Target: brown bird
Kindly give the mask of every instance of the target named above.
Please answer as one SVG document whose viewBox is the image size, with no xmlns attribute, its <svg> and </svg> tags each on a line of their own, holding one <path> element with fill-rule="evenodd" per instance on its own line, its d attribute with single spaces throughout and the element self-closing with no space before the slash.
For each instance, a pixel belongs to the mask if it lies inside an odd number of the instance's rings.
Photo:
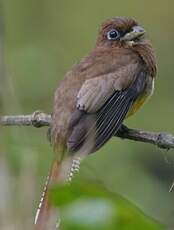
<svg viewBox="0 0 174 230">
<path fill-rule="evenodd" d="M 134 19 L 123 17 L 117 17 L 106 21 L 101 25 L 97 39 L 96 45 L 93 50 L 67 73 L 57 89 L 55 93 L 54 105 L 51 129 L 51 142 L 54 148 L 56 154 L 56 158 L 51 170 L 45 190 L 43 194 L 36 218 L 36 223 L 39 229 L 48 229 L 44 226 L 50 224 L 53 219 L 54 213 L 53 209 L 49 203 L 47 195 L 47 188 L 49 184 L 71 180 L 73 172 L 78 169 L 78 164 L 85 156 L 98 150 L 111 138 L 117 133 L 123 123 L 124 119 L 135 113 L 153 93 L 154 85 L 154 78 L 156 74 L 156 62 L 154 52 L 150 43 L 145 37 L 145 31 Z"/>
</svg>

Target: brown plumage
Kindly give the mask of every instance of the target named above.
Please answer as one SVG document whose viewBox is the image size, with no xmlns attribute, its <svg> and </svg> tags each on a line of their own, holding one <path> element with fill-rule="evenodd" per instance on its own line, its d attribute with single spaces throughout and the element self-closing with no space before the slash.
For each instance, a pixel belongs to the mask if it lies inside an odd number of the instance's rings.
<svg viewBox="0 0 174 230">
<path fill-rule="evenodd" d="M 135 113 L 144 102 L 153 93 L 153 84 L 156 73 L 156 63 L 154 53 L 151 45 L 149 41 L 145 39 L 144 34 L 145 32 L 143 28 L 139 26 L 137 22 L 130 18 L 118 17 L 105 21 L 101 26 L 97 39 L 96 45 L 93 50 L 67 73 L 57 89 L 55 95 L 51 129 L 51 142 L 55 150 L 57 166 L 52 171 L 50 178 L 51 183 L 66 181 L 71 172 L 71 165 L 74 159 L 82 159 L 87 155 L 97 150 L 107 142 L 119 129 L 124 119 L 129 116 Z M 51 208 L 49 207 L 47 196 L 45 196 L 41 209 L 40 215 L 38 219 L 38 224 L 48 220 Z"/>
</svg>

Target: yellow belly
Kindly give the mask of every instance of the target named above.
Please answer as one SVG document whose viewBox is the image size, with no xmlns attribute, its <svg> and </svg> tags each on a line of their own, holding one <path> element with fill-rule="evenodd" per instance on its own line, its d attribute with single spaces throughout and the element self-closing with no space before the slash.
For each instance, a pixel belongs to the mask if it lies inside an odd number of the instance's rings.
<svg viewBox="0 0 174 230">
<path fill-rule="evenodd" d="M 133 105 L 130 109 L 126 117 L 127 118 L 132 115 L 136 113 L 140 108 L 142 106 L 143 106 L 146 101 L 152 96 L 154 89 L 154 79 L 150 78 L 148 78 L 148 81 L 145 89 L 142 95 L 140 95 L 134 103 Z"/>
<path fill-rule="evenodd" d="M 127 119 L 130 115 L 131 116 L 137 112 L 140 108 L 142 105 L 143 107 L 143 105 L 149 97 L 148 96 L 145 96 L 141 97 L 136 100 L 131 108 L 128 113 L 126 117 Z"/>
</svg>

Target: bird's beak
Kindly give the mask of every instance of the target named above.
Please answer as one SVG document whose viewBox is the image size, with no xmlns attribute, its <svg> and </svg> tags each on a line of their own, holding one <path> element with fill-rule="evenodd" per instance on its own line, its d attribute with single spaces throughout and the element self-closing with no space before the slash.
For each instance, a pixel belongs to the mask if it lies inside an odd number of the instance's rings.
<svg viewBox="0 0 174 230">
<path fill-rule="evenodd" d="M 131 41 L 145 34 L 145 32 L 144 28 L 143 28 L 139 26 L 135 26 L 131 29 L 133 30 L 129 32 L 124 35 L 121 39 L 123 41 Z"/>
</svg>

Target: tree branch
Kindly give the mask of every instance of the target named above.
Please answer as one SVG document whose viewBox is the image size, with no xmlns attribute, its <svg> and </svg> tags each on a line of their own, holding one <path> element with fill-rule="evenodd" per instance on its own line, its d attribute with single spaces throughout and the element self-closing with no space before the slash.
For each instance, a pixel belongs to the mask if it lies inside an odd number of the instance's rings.
<svg viewBox="0 0 174 230">
<path fill-rule="evenodd" d="M 125 126 L 123 126 L 119 132 L 115 135 L 121 138 L 126 139 L 142 142 L 149 143 L 156 145 L 161 148 L 166 149 L 174 148 L 174 135 L 168 133 L 162 132 L 155 132 L 140 130 L 136 129 L 132 129 L 128 128 Z"/>
<path fill-rule="evenodd" d="M 35 111 L 33 114 L 29 115 L 18 115 L 0 116 L 0 125 L 3 126 L 32 126 L 38 128 L 46 126 L 49 126 L 51 123 L 51 115 L 43 113 L 44 112 L 39 111 Z"/>
<path fill-rule="evenodd" d="M 119 132 L 115 135 L 121 138 L 141 142 L 150 143 L 158 146 L 158 147 L 167 149 L 174 148 L 174 135 L 162 132 L 163 133 L 157 132 L 153 132 L 141 130 L 127 128 L 126 126 L 122 126 Z M 3 126 L 31 126 L 39 128 L 40 127 L 49 126 L 51 123 L 51 115 L 43 113 L 44 112 L 39 111 L 35 111 L 33 114 L 29 115 L 5 116 L 1 116 L 0 119 L 0 125 Z"/>
</svg>

